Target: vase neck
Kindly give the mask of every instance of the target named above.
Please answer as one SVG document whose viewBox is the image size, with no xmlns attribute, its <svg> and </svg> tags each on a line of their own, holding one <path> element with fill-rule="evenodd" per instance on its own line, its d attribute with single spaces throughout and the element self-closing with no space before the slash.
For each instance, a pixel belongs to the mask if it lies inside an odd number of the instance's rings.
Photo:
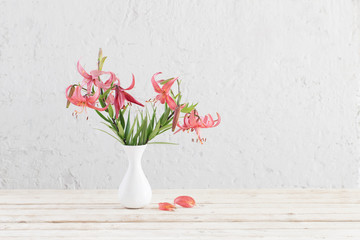
<svg viewBox="0 0 360 240">
<path fill-rule="evenodd" d="M 145 150 L 147 145 L 141 145 L 139 146 L 123 146 L 124 148 L 124 150 L 128 158 L 129 164 L 130 165 L 136 164 L 135 165 L 141 164 L 141 160 L 143 153 Z"/>
</svg>

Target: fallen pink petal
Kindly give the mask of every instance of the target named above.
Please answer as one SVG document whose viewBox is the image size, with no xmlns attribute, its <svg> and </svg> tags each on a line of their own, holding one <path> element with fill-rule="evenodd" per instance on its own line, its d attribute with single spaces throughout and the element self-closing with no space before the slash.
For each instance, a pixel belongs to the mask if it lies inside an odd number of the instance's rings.
<svg viewBox="0 0 360 240">
<path fill-rule="evenodd" d="M 196 203 L 195 204 L 195 200 L 191 197 L 189 196 L 181 196 L 177 197 L 174 201 L 174 205 L 175 204 L 179 205 L 185 208 L 190 208 L 194 207 Z"/>
<path fill-rule="evenodd" d="M 159 206 L 159 210 L 166 211 L 174 211 L 176 208 L 176 206 L 170 203 L 166 202 L 162 202 L 158 204 Z"/>
</svg>

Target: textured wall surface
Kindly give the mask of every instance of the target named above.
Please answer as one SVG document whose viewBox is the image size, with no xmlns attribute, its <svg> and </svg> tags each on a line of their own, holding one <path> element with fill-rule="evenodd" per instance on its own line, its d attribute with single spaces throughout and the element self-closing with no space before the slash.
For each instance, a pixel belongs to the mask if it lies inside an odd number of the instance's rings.
<svg viewBox="0 0 360 240">
<path fill-rule="evenodd" d="M 98 48 L 102 47 L 109 60 L 104 67 L 118 74 L 125 86 L 130 84 L 131 72 L 135 74 L 137 82 L 132 93 L 143 101 L 154 95 L 150 82 L 153 72 L 162 71 L 167 76 L 180 76 L 183 81 L 187 99 L 200 102 L 198 110 L 203 113 L 221 113 L 223 121 L 218 128 L 202 132 L 208 140 L 203 146 L 191 142 L 191 135 L 165 135 L 162 139 L 182 143 L 177 146 L 152 145 L 147 148 L 144 157 L 144 169 L 153 188 L 200 188 L 359 187 L 359 146 L 357 136 L 358 88 L 360 67 L 359 28 L 360 14 L 358 1 L 321 0 L 317 1 L 266 0 L 240 1 L 232 0 L 170 1 L 67 1 L 12 1 L 0 1 L 0 188 L 117 188 L 126 168 L 126 158 L 121 146 L 111 138 L 94 129 L 101 126 L 99 117 L 90 111 L 88 121 L 84 115 L 76 119 L 71 114 L 74 109 L 66 109 L 64 91 L 67 85 L 82 80 L 75 70 L 76 62 L 80 57 L 87 69 L 95 68 Z"/>
</svg>

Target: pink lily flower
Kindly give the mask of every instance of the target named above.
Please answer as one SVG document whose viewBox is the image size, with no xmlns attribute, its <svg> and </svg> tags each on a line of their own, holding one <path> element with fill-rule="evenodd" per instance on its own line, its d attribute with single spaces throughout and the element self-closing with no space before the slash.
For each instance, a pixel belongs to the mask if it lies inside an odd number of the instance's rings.
<svg viewBox="0 0 360 240">
<path fill-rule="evenodd" d="M 66 97 L 68 101 L 77 106 L 81 106 L 81 111 L 74 111 L 78 114 L 82 113 L 85 109 L 86 112 L 86 107 L 87 107 L 98 110 L 99 111 L 103 111 L 107 109 L 108 105 L 103 108 L 96 107 L 96 104 L 98 99 L 100 95 L 100 88 L 98 87 L 96 92 L 92 95 L 86 94 L 83 96 L 81 93 L 82 86 L 76 86 L 74 91 L 72 95 L 70 97 L 68 91 L 73 85 L 70 85 L 66 90 Z"/>
<path fill-rule="evenodd" d="M 109 100 L 110 103 L 114 104 L 115 108 L 115 115 L 117 119 L 120 109 L 122 109 L 125 105 L 125 100 L 127 100 L 129 102 L 134 103 L 143 107 L 145 106 L 136 100 L 136 99 L 126 92 L 124 91 L 131 90 L 135 85 L 135 78 L 133 74 L 132 76 L 132 81 L 131 85 L 127 88 L 123 89 L 125 88 L 120 87 L 120 85 L 116 84 L 115 87 L 115 97 L 113 97 L 110 93 L 109 95 L 110 99 Z"/>
<path fill-rule="evenodd" d="M 94 85 L 103 89 L 106 90 L 110 87 L 113 82 L 118 81 L 119 81 L 116 77 L 114 73 L 110 72 L 109 72 L 94 70 L 91 71 L 90 74 L 86 72 L 82 66 L 81 66 L 79 60 L 77 63 L 77 69 L 80 74 L 84 77 L 82 84 L 83 85 L 87 85 L 87 93 L 90 94 L 92 85 Z M 104 83 L 100 81 L 99 76 L 103 75 L 106 74 L 110 74 L 110 76 Z"/>
<path fill-rule="evenodd" d="M 164 84 L 162 88 L 160 88 L 160 87 L 155 79 L 155 77 L 159 74 L 161 74 L 161 72 L 158 72 L 153 75 L 151 79 L 155 92 L 159 93 L 156 97 L 155 99 L 158 100 L 163 104 L 166 102 L 170 108 L 170 109 L 175 110 L 175 109 L 177 105 L 174 100 L 169 94 L 170 89 L 174 83 L 178 78 L 175 78 Z"/>
<path fill-rule="evenodd" d="M 203 117 L 198 116 L 198 112 L 194 109 L 191 113 L 187 113 L 184 117 L 184 124 L 181 126 L 178 122 L 177 126 L 179 127 L 179 130 L 174 133 L 175 134 L 182 130 L 183 131 L 188 130 L 195 131 L 201 144 L 203 144 L 203 140 L 200 135 L 200 129 L 203 128 L 210 128 L 215 127 L 219 125 L 221 121 L 220 115 L 217 113 L 218 120 L 213 120 L 212 115 L 208 114 Z"/>
</svg>

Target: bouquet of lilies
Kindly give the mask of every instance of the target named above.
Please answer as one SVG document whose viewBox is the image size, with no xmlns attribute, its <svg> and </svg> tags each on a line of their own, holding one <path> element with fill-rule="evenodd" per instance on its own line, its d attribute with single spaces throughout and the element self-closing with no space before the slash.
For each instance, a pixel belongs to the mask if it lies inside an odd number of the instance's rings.
<svg viewBox="0 0 360 240">
<path fill-rule="evenodd" d="M 156 78 L 161 72 L 155 73 L 150 80 L 156 93 L 154 97 L 145 102 L 151 105 L 150 111 L 147 107 L 141 109 L 137 108 L 134 115 L 131 110 L 135 104 L 143 108 L 144 105 L 127 92 L 135 87 L 135 78 L 132 74 L 132 82 L 129 87 L 125 88 L 121 86 L 119 78 L 112 71 L 102 71 L 106 57 L 102 57 L 102 51 L 100 48 L 98 60 L 98 69 L 86 72 L 78 60 L 77 65 L 77 70 L 83 78 L 81 83 L 69 85 L 66 89 L 67 107 L 72 104 L 81 108 L 74 111 L 73 115 L 76 117 L 88 108 L 94 109 L 97 114 L 105 121 L 104 123 L 112 133 L 103 131 L 113 137 L 122 144 L 127 145 L 144 145 L 150 143 L 163 143 L 161 142 L 150 142 L 157 136 L 171 129 L 174 133 L 181 131 L 195 131 L 197 135 L 196 142 L 204 143 L 207 139 L 200 137 L 200 129 L 205 128 L 210 128 L 218 126 L 221 120 L 218 112 L 216 121 L 209 113 L 202 118 L 195 108 L 198 104 L 190 104 L 186 102 L 182 102 L 182 95 L 180 89 L 181 82 L 177 77 L 164 80 L 156 80 Z M 179 119 L 183 113 L 183 124 L 179 124 Z M 177 85 L 176 93 L 172 88 L 175 82 Z M 163 106 L 160 111 L 158 105 L 159 101 Z"/>
</svg>

